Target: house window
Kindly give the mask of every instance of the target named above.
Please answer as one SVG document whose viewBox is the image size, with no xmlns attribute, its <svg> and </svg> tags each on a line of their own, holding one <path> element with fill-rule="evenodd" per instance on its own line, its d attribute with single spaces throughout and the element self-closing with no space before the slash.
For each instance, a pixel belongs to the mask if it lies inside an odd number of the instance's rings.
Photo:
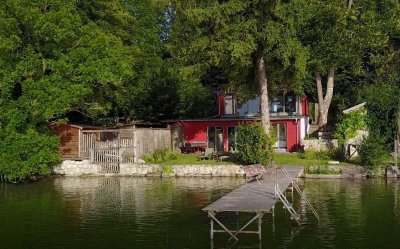
<svg viewBox="0 0 400 249">
<path fill-rule="evenodd" d="M 236 96 L 233 94 L 229 94 L 231 95 L 226 95 L 224 98 L 224 114 L 227 115 L 232 115 L 236 114 Z"/>
<path fill-rule="evenodd" d="M 236 137 L 236 127 L 228 127 L 228 151 L 236 151 L 235 139 Z"/>
<path fill-rule="evenodd" d="M 292 114 L 297 112 L 298 107 L 297 98 L 295 94 L 291 93 L 280 92 L 278 95 L 273 98 L 272 99 L 270 106 L 270 113 L 274 114 L 275 113 L 283 113 Z"/>
<path fill-rule="evenodd" d="M 296 95 L 292 94 L 286 94 L 285 99 L 285 108 L 284 112 L 290 113 L 294 113 L 297 112 L 297 100 Z"/>
<path fill-rule="evenodd" d="M 221 127 L 208 127 L 207 132 L 207 147 L 212 149 L 215 151 L 224 151 L 223 131 L 223 128 Z"/>
</svg>

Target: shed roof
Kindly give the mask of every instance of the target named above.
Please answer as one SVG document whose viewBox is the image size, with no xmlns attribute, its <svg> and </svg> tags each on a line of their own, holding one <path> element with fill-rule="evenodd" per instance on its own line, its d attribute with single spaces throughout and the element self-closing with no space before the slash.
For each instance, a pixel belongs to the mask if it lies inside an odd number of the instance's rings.
<svg viewBox="0 0 400 249">
<path fill-rule="evenodd" d="M 364 108 L 365 104 L 366 106 L 366 102 L 361 103 L 359 104 L 344 110 L 343 109 L 343 114 L 347 114 L 353 111 L 356 111 L 361 109 Z"/>
</svg>

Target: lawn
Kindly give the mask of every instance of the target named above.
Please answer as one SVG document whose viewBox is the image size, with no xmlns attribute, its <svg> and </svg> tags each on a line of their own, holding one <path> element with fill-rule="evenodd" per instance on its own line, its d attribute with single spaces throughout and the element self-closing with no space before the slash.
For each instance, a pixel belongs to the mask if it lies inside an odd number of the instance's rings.
<svg viewBox="0 0 400 249">
<path fill-rule="evenodd" d="M 198 154 L 177 154 L 175 159 L 170 159 L 162 163 L 164 164 L 177 165 L 183 165 L 200 164 L 219 165 L 234 164 L 236 164 L 235 163 L 228 161 L 219 161 L 208 159 L 210 160 L 200 160 L 200 155 Z"/>
<path fill-rule="evenodd" d="M 199 164 L 218 165 L 237 164 L 228 160 L 218 161 L 210 159 L 206 160 L 200 160 L 200 155 L 195 153 L 191 154 L 179 154 L 179 153 L 174 156 L 165 160 L 162 160 L 162 162 L 152 162 L 155 163 L 160 163 L 170 165 L 184 165 Z M 275 163 L 278 165 L 289 165 L 308 166 L 312 166 L 316 165 L 323 166 L 328 165 L 329 160 L 325 159 L 306 159 L 299 157 L 299 154 L 293 153 L 295 154 L 283 153 L 275 153 Z M 349 165 L 349 163 L 340 162 L 340 165 Z M 150 161 L 147 162 L 151 163 Z"/>
<path fill-rule="evenodd" d="M 298 154 L 280 153 L 276 153 L 275 156 L 275 163 L 278 165 L 297 165 L 302 166 L 321 165 L 328 165 L 328 160 L 308 159 L 304 159 L 299 157 Z"/>
</svg>

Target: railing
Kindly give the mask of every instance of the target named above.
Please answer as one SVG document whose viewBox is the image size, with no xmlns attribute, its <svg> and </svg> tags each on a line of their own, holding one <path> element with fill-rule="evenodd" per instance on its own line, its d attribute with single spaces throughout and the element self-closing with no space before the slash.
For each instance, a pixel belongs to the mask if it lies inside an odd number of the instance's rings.
<svg viewBox="0 0 400 249">
<path fill-rule="evenodd" d="M 294 209 L 291 203 L 287 200 L 286 196 L 282 193 L 278 186 L 278 184 L 276 184 L 276 188 L 275 189 L 277 197 L 281 200 L 285 207 L 289 212 L 290 213 L 292 218 L 300 225 L 301 225 L 300 220 L 300 216 Z"/>
<path fill-rule="evenodd" d="M 318 214 L 307 198 L 301 190 L 297 183 L 295 181 L 290 175 L 287 170 L 283 167 L 281 167 L 282 172 L 284 173 L 286 177 L 290 180 L 293 187 L 294 187 L 301 197 L 306 203 L 314 215 L 317 219 L 319 222 L 319 216 Z"/>
</svg>

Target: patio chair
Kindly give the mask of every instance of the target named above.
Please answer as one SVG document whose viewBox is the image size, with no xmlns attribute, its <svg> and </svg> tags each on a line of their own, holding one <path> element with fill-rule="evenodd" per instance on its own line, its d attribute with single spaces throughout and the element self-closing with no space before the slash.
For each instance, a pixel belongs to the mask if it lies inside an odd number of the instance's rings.
<svg viewBox="0 0 400 249">
<path fill-rule="evenodd" d="M 214 150 L 211 148 L 206 148 L 204 152 L 200 157 L 200 160 L 205 160 L 212 159 L 213 157 Z"/>
<path fill-rule="evenodd" d="M 193 153 L 194 151 L 194 149 L 191 145 L 191 143 L 185 143 L 184 146 L 184 150 L 186 154 L 189 153 Z"/>
</svg>

